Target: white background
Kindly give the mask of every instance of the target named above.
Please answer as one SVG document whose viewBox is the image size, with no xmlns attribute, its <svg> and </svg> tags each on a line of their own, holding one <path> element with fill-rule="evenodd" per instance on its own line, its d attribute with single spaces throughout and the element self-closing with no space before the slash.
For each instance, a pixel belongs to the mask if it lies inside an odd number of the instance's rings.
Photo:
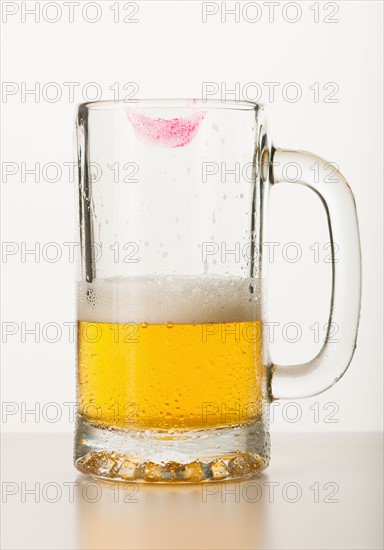
<svg viewBox="0 0 384 550">
<path fill-rule="evenodd" d="M 69 9 L 62 3 L 56 2 L 44 11 L 45 2 L 37 2 L 41 22 L 24 12 L 36 2 L 3 2 L 3 81 L 8 83 L 3 98 L 3 162 L 16 163 L 18 172 L 2 181 L 2 241 L 12 243 L 19 252 L 3 258 L 2 322 L 15 323 L 18 331 L 2 345 L 2 397 L 8 414 L 1 417 L 4 431 L 72 431 L 69 404 L 75 400 L 75 350 L 62 323 L 75 321 L 74 292 L 75 268 L 64 248 L 63 258 L 54 264 L 28 255 L 22 262 L 21 247 L 75 241 L 75 188 L 63 163 L 73 161 L 73 129 L 76 103 L 93 98 L 94 89 L 85 85 L 95 81 L 102 90 L 102 99 L 114 98 L 111 88 L 117 82 L 124 98 L 123 84 L 134 81 L 139 87 L 138 97 L 201 97 L 203 81 L 232 89 L 239 83 L 240 97 L 245 84 L 255 81 L 262 89 L 261 103 L 269 105 L 269 124 L 275 144 L 284 147 L 310 150 L 339 165 L 355 193 L 360 222 L 363 256 L 363 303 L 357 351 L 347 374 L 327 393 L 287 407 L 282 401 L 275 409 L 272 431 L 369 431 L 382 429 L 382 239 L 381 235 L 382 207 L 382 2 L 352 1 L 332 3 L 299 2 L 298 22 L 292 22 L 298 12 L 283 1 L 276 7 L 273 21 L 262 2 L 241 3 L 239 20 L 219 12 L 203 23 L 201 2 L 138 2 L 137 23 L 124 23 L 126 1 L 119 3 L 119 21 L 114 23 L 117 2 L 96 2 L 101 15 L 98 22 L 86 22 L 81 11 L 90 2 L 80 2 L 74 12 L 74 23 L 69 22 Z M 278 338 L 271 350 L 275 362 L 290 363 L 309 359 L 318 348 L 308 327 L 318 320 L 325 322 L 329 285 L 329 265 L 314 262 L 309 246 L 318 241 L 321 247 L 328 239 L 322 206 L 313 193 L 288 186 L 274 189 L 271 200 L 269 240 L 281 243 L 280 254 L 270 268 L 270 315 L 283 324 L 294 320 L 303 326 L 303 338 L 295 345 Z M 22 341 L 22 322 L 26 328 L 56 322 L 63 327 L 63 335 L 57 343 L 37 342 L 32 334 Z M 22 162 L 29 169 L 37 162 L 42 166 L 55 161 L 63 172 L 58 182 L 37 181 L 29 174 L 22 182 Z M 282 260 L 281 247 L 289 241 L 300 242 L 304 258 L 295 264 Z M 303 95 L 295 103 L 281 91 L 290 81 L 298 84 Z M 22 96 L 23 87 L 32 89 L 40 85 L 41 94 Z M 252 6 L 243 11 L 246 4 L 258 4 L 260 21 L 249 23 L 256 13 Z M 269 97 L 266 82 L 278 82 L 274 98 Z M 71 99 L 66 81 L 80 83 Z M 54 423 L 55 409 L 46 405 L 52 402 L 61 407 L 60 417 Z M 94 19 L 97 9 L 87 6 L 84 16 Z M 63 12 L 56 24 L 43 19 L 59 16 L 58 4 Z M 319 82 L 319 98 L 311 87 Z M 36 415 L 24 414 L 26 409 L 36 409 Z M 51 101 L 59 88 L 62 97 Z M 6 17 L 4 10 L 17 12 Z M 45 84 L 58 83 L 48 90 Z M 314 21 L 318 6 L 319 22 Z M 327 17 L 337 22 L 324 22 Z"/>
</svg>

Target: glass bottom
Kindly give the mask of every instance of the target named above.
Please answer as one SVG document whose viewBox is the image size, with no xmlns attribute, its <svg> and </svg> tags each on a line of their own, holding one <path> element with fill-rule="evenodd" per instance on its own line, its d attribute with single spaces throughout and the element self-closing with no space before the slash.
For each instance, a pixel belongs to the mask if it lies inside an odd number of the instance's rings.
<svg viewBox="0 0 384 550">
<path fill-rule="evenodd" d="M 97 478 L 116 481 L 146 483 L 196 483 L 203 482 L 248 479 L 257 475 L 267 467 L 269 462 L 269 436 L 261 420 L 252 424 L 200 430 L 181 431 L 119 430 L 98 426 L 78 417 L 75 446 L 75 466 L 81 472 Z"/>
</svg>

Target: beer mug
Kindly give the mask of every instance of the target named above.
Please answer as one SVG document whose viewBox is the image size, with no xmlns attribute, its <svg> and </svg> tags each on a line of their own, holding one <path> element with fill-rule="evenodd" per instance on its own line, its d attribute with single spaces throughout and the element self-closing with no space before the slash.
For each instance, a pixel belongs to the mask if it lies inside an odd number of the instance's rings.
<svg viewBox="0 0 384 550">
<path fill-rule="evenodd" d="M 135 100 L 90 102 L 79 106 L 77 119 L 80 256 L 77 290 L 78 323 L 77 354 L 77 420 L 75 444 L 75 466 L 80 471 L 102 479 L 133 482 L 182 483 L 251 478 L 266 468 L 270 458 L 268 407 L 273 400 L 311 397 L 331 387 L 346 371 L 355 349 L 360 307 L 360 245 L 354 198 L 343 176 L 334 168 L 332 178 L 323 177 L 330 165 L 311 153 L 276 148 L 271 144 L 263 106 L 250 102 L 203 100 Z M 266 265 L 262 255 L 267 229 L 267 210 L 270 187 L 286 181 L 304 185 L 314 191 L 324 205 L 329 231 L 332 261 L 332 285 L 327 336 L 319 353 L 308 363 L 297 365 L 275 365 L 270 357 L 265 332 Z M 332 323 L 338 326 L 338 342 L 330 338 Z M 241 253 L 235 248 L 229 253 L 231 243 L 239 243 Z"/>
</svg>

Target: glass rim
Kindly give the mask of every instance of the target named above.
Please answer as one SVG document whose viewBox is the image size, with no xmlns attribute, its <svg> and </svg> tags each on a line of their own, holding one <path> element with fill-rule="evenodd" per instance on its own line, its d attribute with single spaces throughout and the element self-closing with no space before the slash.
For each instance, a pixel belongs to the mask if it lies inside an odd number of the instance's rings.
<svg viewBox="0 0 384 550">
<path fill-rule="evenodd" d="M 78 105 L 78 110 L 108 110 L 120 109 L 129 106 L 131 109 L 135 107 L 149 109 L 163 108 L 168 109 L 191 109 L 208 110 L 213 109 L 251 111 L 257 111 L 265 107 L 257 102 L 242 100 L 234 100 L 206 99 L 207 100 L 192 98 L 137 98 L 139 99 L 119 100 L 100 100 L 82 103 Z"/>
</svg>

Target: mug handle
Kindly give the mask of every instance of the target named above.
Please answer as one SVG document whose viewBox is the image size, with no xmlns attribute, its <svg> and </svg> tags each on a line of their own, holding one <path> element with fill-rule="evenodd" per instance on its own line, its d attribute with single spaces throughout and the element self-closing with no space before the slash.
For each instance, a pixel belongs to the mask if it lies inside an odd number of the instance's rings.
<svg viewBox="0 0 384 550">
<path fill-rule="evenodd" d="M 341 377 L 349 366 L 355 350 L 360 313 L 361 289 L 361 258 L 359 232 L 356 208 L 353 194 L 345 179 L 333 165 L 308 152 L 272 148 L 269 172 L 271 185 L 284 182 L 301 184 L 313 190 L 319 197 L 325 209 L 330 237 L 332 274 L 332 285 L 330 309 L 325 340 L 320 352 L 310 361 L 302 364 L 290 366 L 272 365 L 271 400 L 310 397 L 318 394 L 333 386 Z M 338 330 L 336 342 L 331 336 L 335 326 Z M 288 172 L 292 167 L 295 174 L 294 179 L 289 179 Z M 338 258 L 335 260 L 335 243 L 338 247 Z M 331 175 L 329 167 L 334 168 Z"/>
</svg>

